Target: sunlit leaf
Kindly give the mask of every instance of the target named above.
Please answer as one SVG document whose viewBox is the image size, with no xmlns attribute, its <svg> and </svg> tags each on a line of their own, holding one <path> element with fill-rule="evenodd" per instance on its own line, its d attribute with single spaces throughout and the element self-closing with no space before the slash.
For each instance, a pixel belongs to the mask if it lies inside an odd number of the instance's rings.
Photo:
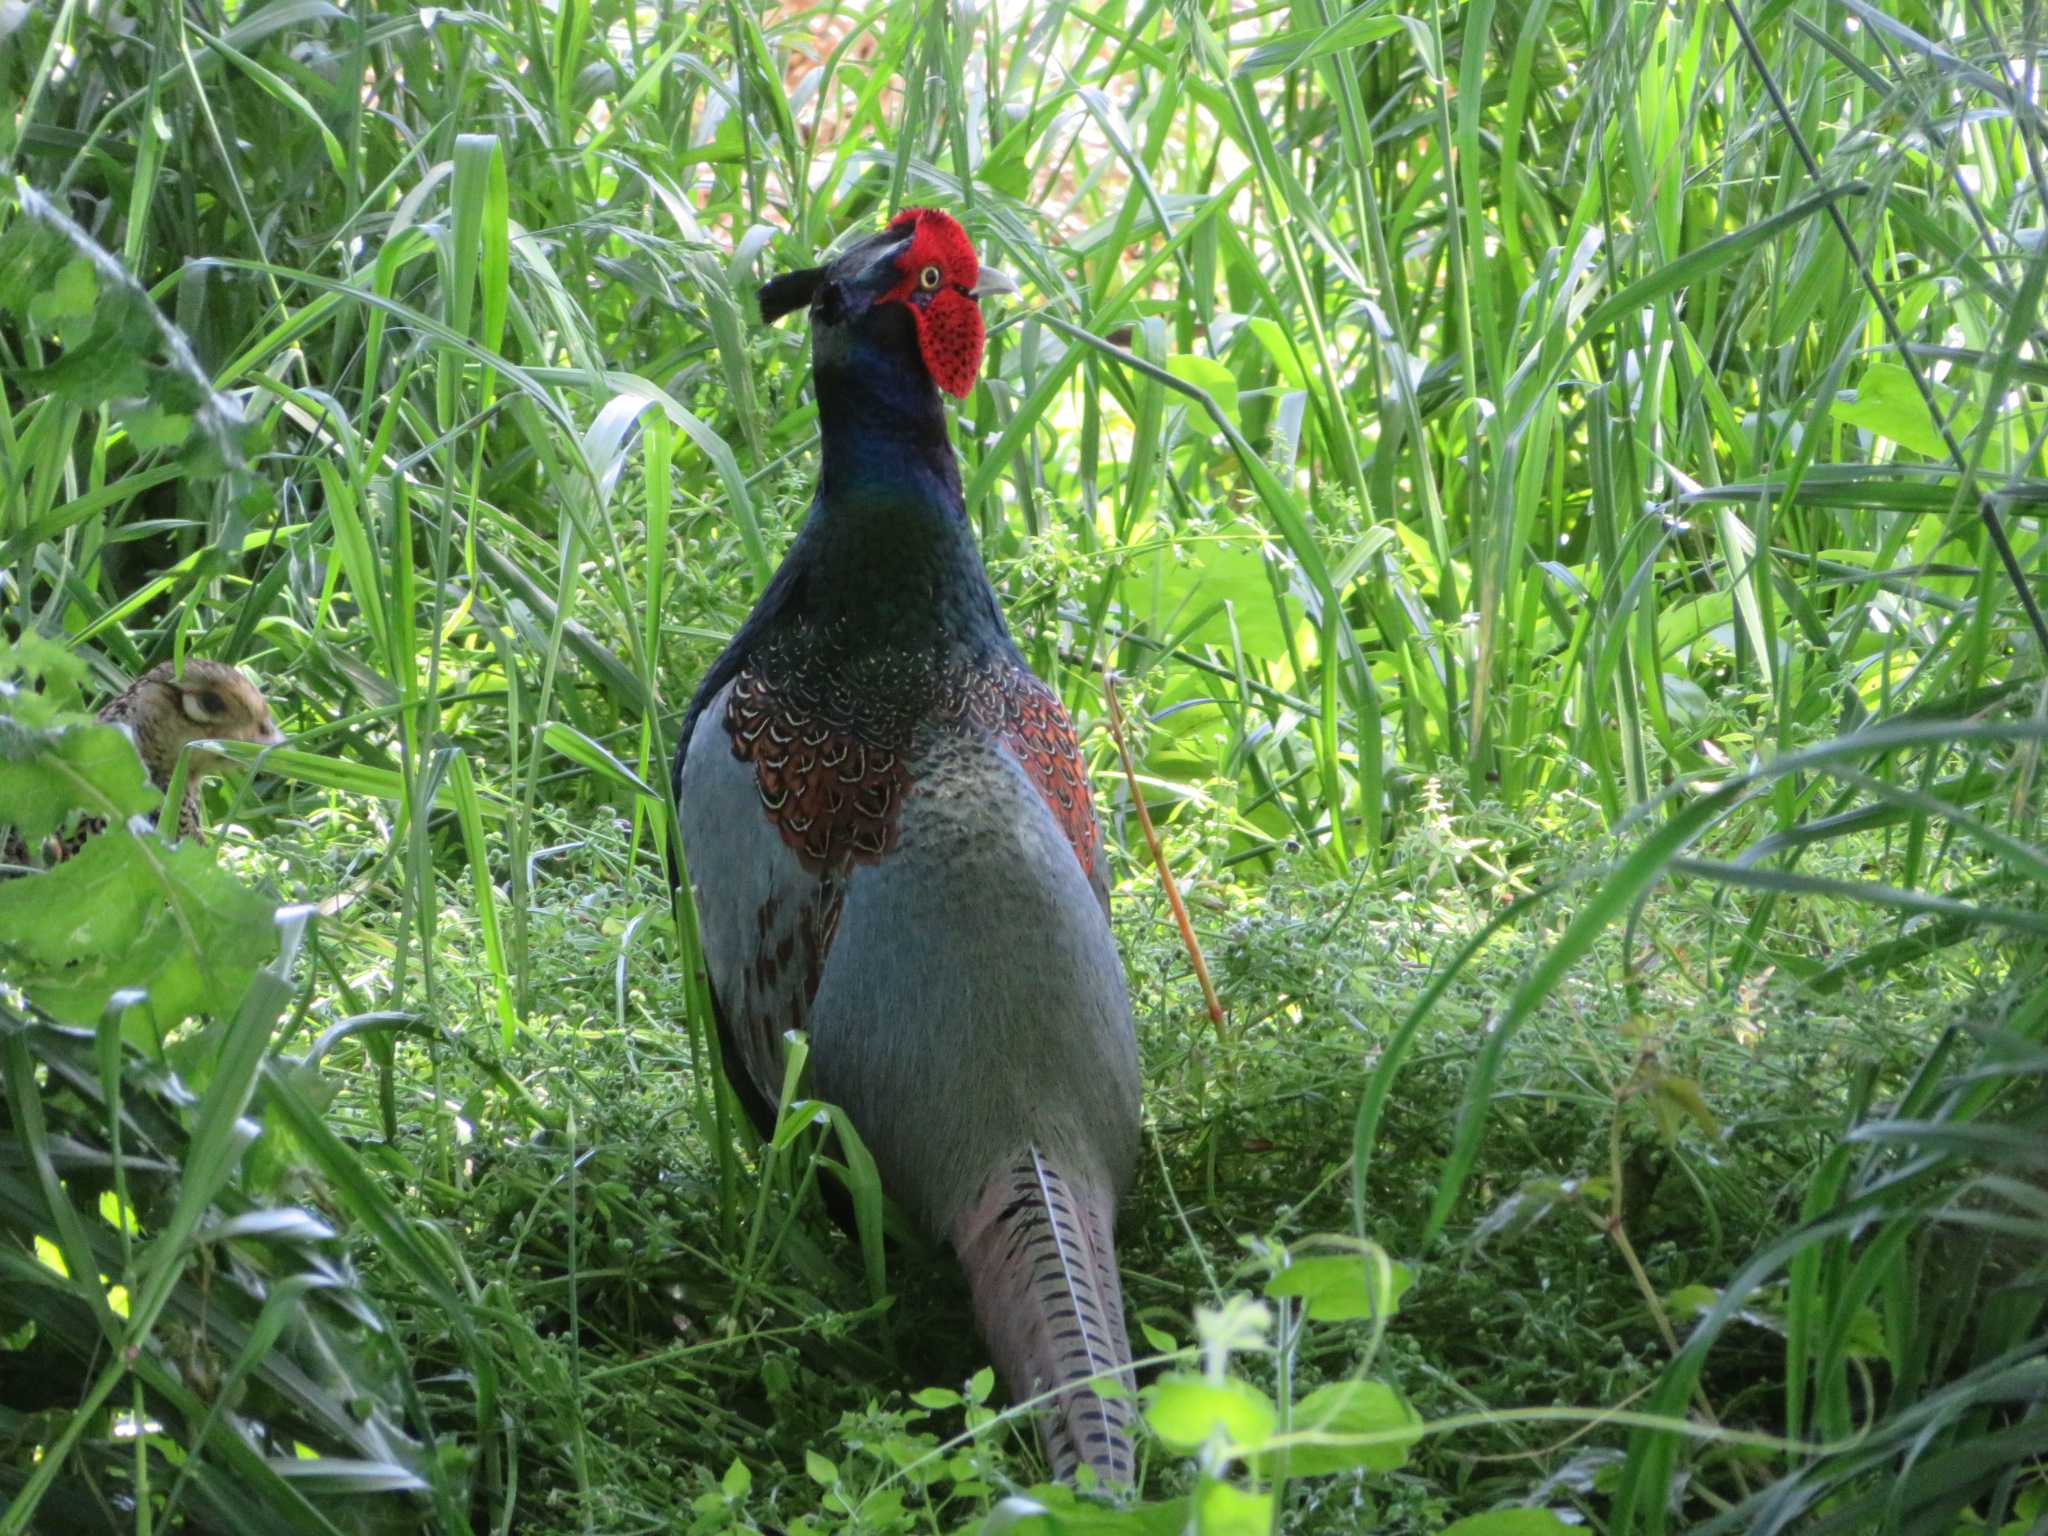
<svg viewBox="0 0 2048 1536">
<path fill-rule="evenodd" d="M 1289 1475 L 1314 1476 L 1361 1468 L 1379 1472 L 1393 1471 L 1406 1463 L 1408 1449 L 1422 1434 L 1422 1420 L 1391 1386 L 1370 1379 L 1334 1382 L 1309 1392 L 1295 1404 L 1290 1435 L 1326 1436 L 1337 1442 L 1347 1437 L 1376 1437 L 1376 1444 L 1321 1443 L 1315 1440 L 1290 1444 L 1285 1455 Z M 1261 1459 L 1261 1466 L 1277 1465 L 1277 1451 Z"/>
<path fill-rule="evenodd" d="M 1215 1383 L 1187 1373 L 1172 1373 L 1162 1378 L 1153 1389 L 1145 1416 L 1156 1434 L 1170 1449 L 1193 1452 L 1219 1433 L 1230 1445 L 1249 1451 L 1262 1446 L 1277 1424 L 1277 1412 L 1270 1398 L 1249 1383 L 1233 1377 Z"/>
<path fill-rule="evenodd" d="M 1302 1297 L 1307 1317 L 1314 1321 L 1340 1321 L 1358 1319 L 1388 1319 L 1398 1311 L 1400 1299 L 1414 1283 L 1415 1273 L 1407 1266 L 1386 1260 L 1376 1252 L 1363 1254 L 1318 1254 L 1297 1258 L 1266 1282 L 1265 1291 L 1269 1297 Z"/>
<path fill-rule="evenodd" d="M 1861 427 L 1930 458 L 1946 457 L 1945 443 L 1912 377 L 1903 366 L 1881 361 L 1868 367 L 1859 379 L 1853 398 L 1838 399 L 1831 408 L 1836 418 Z M 1968 436 L 1977 413 L 1965 410 L 1950 427 L 1959 440 Z M 1945 413 L 1953 409 L 1951 403 L 1943 405 Z"/>
<path fill-rule="evenodd" d="M 256 970 L 276 949 L 271 903 L 220 869 L 206 849 L 190 840 L 174 847 L 116 825 L 87 840 L 76 855 L 39 874 L 0 883 L 0 968 L 39 1005 L 60 1019 L 86 1026 L 96 1021 L 117 991 L 141 992 L 157 1031 L 238 998 Z"/>
</svg>

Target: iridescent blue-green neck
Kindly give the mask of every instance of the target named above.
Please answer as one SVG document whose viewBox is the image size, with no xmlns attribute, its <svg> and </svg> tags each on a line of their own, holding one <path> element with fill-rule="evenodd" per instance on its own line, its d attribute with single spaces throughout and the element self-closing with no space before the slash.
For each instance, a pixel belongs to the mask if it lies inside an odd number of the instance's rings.
<svg viewBox="0 0 2048 1536">
<path fill-rule="evenodd" d="M 818 347 L 815 380 L 820 413 L 821 469 L 818 495 L 804 536 L 810 568 L 808 609 L 815 618 L 844 618 L 877 644 L 978 643 L 1006 633 L 967 518 L 958 463 L 948 437 L 943 405 L 904 328 L 834 338 L 835 345 Z"/>
</svg>

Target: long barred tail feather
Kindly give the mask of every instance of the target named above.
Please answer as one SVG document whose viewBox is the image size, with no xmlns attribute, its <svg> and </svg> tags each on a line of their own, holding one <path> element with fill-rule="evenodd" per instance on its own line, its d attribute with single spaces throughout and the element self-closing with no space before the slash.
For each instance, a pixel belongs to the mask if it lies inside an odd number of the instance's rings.
<svg viewBox="0 0 2048 1536">
<path fill-rule="evenodd" d="M 1034 1146 L 990 1181 L 953 1223 L 953 1243 L 967 1274 L 980 1327 L 1012 1399 L 1020 1401 L 1049 1392 L 1058 1393 L 1039 1422 L 1042 1440 L 1055 1477 L 1070 1481 L 1080 1464 L 1088 1464 L 1105 1485 L 1127 1486 L 1134 1478 L 1134 1387 L 1114 1245 L 1114 1197 L 1109 1187 L 1071 1181 Z M 1088 1382 L 1121 1382 L 1123 1395 L 1104 1398 Z"/>
</svg>

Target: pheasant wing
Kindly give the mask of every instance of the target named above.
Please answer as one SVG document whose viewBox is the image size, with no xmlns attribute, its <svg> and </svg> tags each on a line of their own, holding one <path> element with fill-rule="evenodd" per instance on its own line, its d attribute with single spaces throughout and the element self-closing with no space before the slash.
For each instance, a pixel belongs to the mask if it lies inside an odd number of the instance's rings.
<svg viewBox="0 0 2048 1536">
<path fill-rule="evenodd" d="M 843 881 L 806 864 L 766 808 L 756 764 L 737 750 L 729 726 L 735 690 L 744 688 L 745 674 L 720 690 L 697 716 L 679 766 L 677 783 L 679 820 L 727 1076 L 763 1137 L 771 1135 L 782 1079 L 787 1032 L 804 1029 L 836 925 Z"/>
</svg>

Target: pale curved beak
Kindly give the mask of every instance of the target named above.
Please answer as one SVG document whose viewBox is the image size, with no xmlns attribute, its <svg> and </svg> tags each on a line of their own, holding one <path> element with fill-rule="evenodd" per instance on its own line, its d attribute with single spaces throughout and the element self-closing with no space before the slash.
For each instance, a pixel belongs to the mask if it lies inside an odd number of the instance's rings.
<svg viewBox="0 0 2048 1536">
<path fill-rule="evenodd" d="M 970 291 L 972 297 L 979 299 L 996 294 L 1013 294 L 1019 291 L 1019 285 L 1011 276 L 995 268 L 983 266 L 979 269 L 977 282 Z"/>
</svg>

